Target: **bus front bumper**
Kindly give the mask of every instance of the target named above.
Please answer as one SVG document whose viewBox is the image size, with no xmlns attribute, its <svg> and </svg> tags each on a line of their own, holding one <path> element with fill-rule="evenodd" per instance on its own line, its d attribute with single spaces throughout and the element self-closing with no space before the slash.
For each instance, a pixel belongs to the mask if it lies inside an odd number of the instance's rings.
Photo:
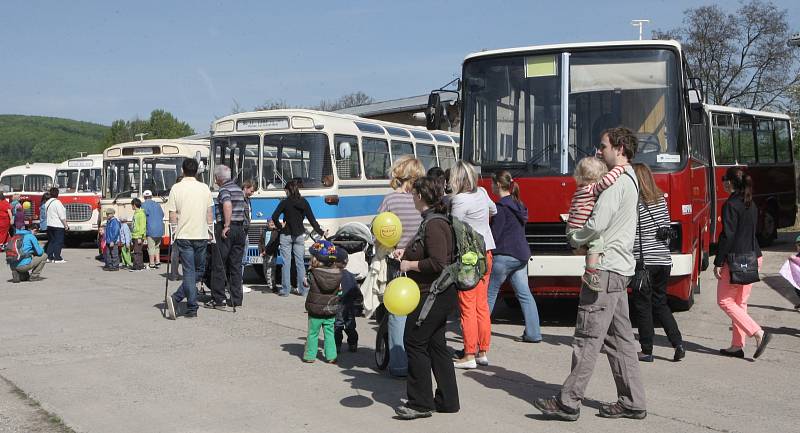
<svg viewBox="0 0 800 433">
<path fill-rule="evenodd" d="M 529 277 L 568 277 L 572 276 L 577 277 L 583 275 L 584 271 L 585 257 L 576 255 L 564 256 L 543 255 L 541 256 L 534 256 L 529 259 L 527 268 Z M 693 254 L 671 254 L 673 265 L 671 271 L 670 276 L 684 276 L 692 274 L 695 261 Z"/>
</svg>

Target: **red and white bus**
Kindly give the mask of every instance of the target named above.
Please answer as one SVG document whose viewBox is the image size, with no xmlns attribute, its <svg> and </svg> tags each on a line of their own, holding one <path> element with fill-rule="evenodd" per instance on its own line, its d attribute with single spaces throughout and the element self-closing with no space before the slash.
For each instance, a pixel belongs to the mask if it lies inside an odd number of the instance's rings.
<svg viewBox="0 0 800 433">
<path fill-rule="evenodd" d="M 742 166 L 753 179 L 754 187 L 754 200 L 759 210 L 757 233 L 760 245 L 767 246 L 776 238 L 778 228 L 791 226 L 795 223 L 796 211 L 795 169 L 793 159 L 792 127 L 789 115 L 706 104 L 706 115 L 709 126 L 714 172 L 710 179 L 712 200 L 716 205 L 712 210 L 712 220 L 717 222 L 711 225 L 713 241 L 717 240 L 722 230 L 721 209 L 728 195 L 723 189 L 721 179 L 730 166 Z"/>
<path fill-rule="evenodd" d="M 635 161 L 647 163 L 654 172 L 658 186 L 667 194 L 673 230 L 679 235 L 670 244 L 673 266 L 667 290 L 674 309 L 690 309 L 699 283 L 699 272 L 708 265 L 709 229 L 711 218 L 711 154 L 699 80 L 690 77 L 680 43 L 673 41 L 623 41 L 614 42 L 563 44 L 486 51 L 466 56 L 462 73 L 462 158 L 481 168 L 484 186 L 489 187 L 491 173 L 499 169 L 509 170 L 520 187 L 529 212 L 526 234 L 533 255 L 528 265 L 530 285 L 535 295 L 554 297 L 578 296 L 580 276 L 583 272 L 583 257 L 573 255 L 566 239 L 562 215 L 567 213 L 575 185 L 572 175 L 576 162 L 585 156 L 594 156 L 601 131 L 609 127 L 624 125 L 636 133 L 640 142 Z M 428 114 L 438 116 L 430 107 Z"/>
<path fill-rule="evenodd" d="M 32 224 L 38 227 L 39 217 L 39 210 L 43 193 L 49 190 L 54 184 L 54 179 L 58 164 L 44 163 L 29 163 L 24 165 L 8 168 L 0 174 L 0 187 L 7 193 L 19 193 L 21 202 L 29 202 L 32 204 L 25 209 L 25 223 L 29 228 Z"/>
<path fill-rule="evenodd" d="M 103 154 L 94 154 L 63 161 L 56 173 L 56 185 L 59 189 L 59 200 L 65 205 L 67 220 L 71 229 L 66 234 L 66 243 L 71 246 L 77 244 L 83 240 L 95 240 L 98 229 L 100 202 L 102 191 L 102 170 Z"/>
</svg>

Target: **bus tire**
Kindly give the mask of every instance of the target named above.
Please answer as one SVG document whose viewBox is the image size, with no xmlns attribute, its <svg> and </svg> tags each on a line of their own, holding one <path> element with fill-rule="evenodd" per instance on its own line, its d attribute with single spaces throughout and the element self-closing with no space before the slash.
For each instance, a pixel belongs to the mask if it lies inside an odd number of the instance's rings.
<svg viewBox="0 0 800 433">
<path fill-rule="evenodd" d="M 265 275 L 263 267 L 260 263 L 255 265 L 251 266 L 254 271 L 258 276 L 260 280 L 265 281 Z"/>
<path fill-rule="evenodd" d="M 388 317 L 384 316 L 381 322 L 376 334 L 375 359 L 376 365 L 379 370 L 383 370 L 387 368 L 390 358 L 390 353 L 388 335 Z"/>
<path fill-rule="evenodd" d="M 689 291 L 689 297 L 685 300 L 669 296 L 668 303 L 670 307 L 673 312 L 682 312 L 689 311 L 692 307 L 694 303 L 694 294 L 700 292 L 699 280 Z"/>
</svg>

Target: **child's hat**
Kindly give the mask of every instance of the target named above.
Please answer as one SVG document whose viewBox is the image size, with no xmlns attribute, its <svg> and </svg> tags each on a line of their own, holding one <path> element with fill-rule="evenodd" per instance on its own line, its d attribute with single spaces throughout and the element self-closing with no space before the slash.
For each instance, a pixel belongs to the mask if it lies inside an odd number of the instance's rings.
<svg viewBox="0 0 800 433">
<path fill-rule="evenodd" d="M 348 258 L 349 256 L 347 252 L 344 248 L 336 248 L 336 256 L 335 258 L 337 263 L 340 263 L 345 264 L 348 262 Z"/>
<path fill-rule="evenodd" d="M 318 260 L 322 262 L 326 262 L 330 263 L 335 261 L 337 257 L 337 249 L 335 245 L 330 242 L 326 240 L 319 240 L 314 243 L 309 249 L 310 254 Z"/>
</svg>

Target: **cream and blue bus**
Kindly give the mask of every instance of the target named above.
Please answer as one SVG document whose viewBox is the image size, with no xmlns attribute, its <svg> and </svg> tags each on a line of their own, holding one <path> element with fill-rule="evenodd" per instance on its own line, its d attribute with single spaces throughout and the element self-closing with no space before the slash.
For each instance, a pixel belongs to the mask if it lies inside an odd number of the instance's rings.
<svg viewBox="0 0 800 433">
<path fill-rule="evenodd" d="M 426 169 L 436 166 L 446 169 L 454 165 L 458 156 L 459 138 L 457 134 L 443 131 L 429 131 L 423 128 L 339 114 L 300 109 L 289 109 L 240 113 L 227 116 L 213 122 L 211 132 L 211 165 L 222 164 L 229 166 L 238 185 L 250 180 L 257 188 L 251 199 L 251 223 L 248 233 L 247 263 L 252 265 L 263 262 L 258 250 L 259 238 L 277 205 L 285 196 L 283 186 L 291 179 L 301 180 L 301 193 L 308 201 L 320 225 L 332 235 L 343 224 L 351 221 L 370 222 L 385 195 L 390 192 L 388 172 L 393 160 L 404 155 L 413 155 L 421 160 Z M 263 273 L 262 266 L 255 266 L 256 273 Z M 216 189 L 212 178 L 210 186 Z"/>
</svg>

